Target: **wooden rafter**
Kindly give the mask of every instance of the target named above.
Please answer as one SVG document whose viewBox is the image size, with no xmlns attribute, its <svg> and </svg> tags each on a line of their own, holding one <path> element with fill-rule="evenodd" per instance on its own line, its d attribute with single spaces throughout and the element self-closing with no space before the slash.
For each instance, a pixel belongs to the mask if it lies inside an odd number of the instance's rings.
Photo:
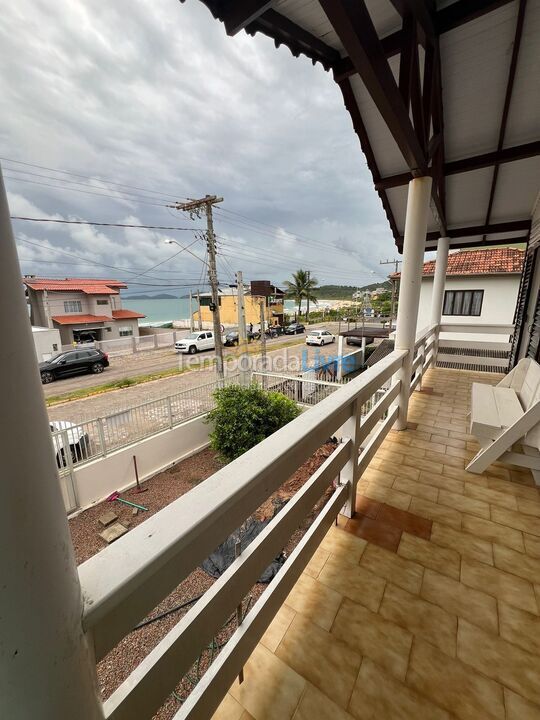
<svg viewBox="0 0 540 720">
<path fill-rule="evenodd" d="M 459 238 L 516 232 L 529 232 L 531 225 L 531 221 L 529 217 L 528 219 L 519 220 L 497 223 L 493 223 L 488 225 L 470 226 L 452 229 L 448 229 L 446 235 L 451 238 Z M 426 241 L 433 241 L 438 239 L 440 235 L 438 232 L 427 232 Z M 506 243 L 519 241 L 507 238 Z M 404 236 L 399 236 L 398 243 L 402 242 Z"/>
<path fill-rule="evenodd" d="M 314 35 L 271 8 L 246 27 L 246 31 L 253 34 L 258 31 L 268 35 L 274 39 L 277 45 L 284 42 L 294 54 L 303 54 L 315 61 L 319 61 L 328 70 L 338 63 L 341 59 L 338 51 L 331 47 Z"/>
<path fill-rule="evenodd" d="M 502 150 L 506 131 L 508 117 L 513 90 L 522 35 L 527 0 L 520 0 L 519 5 L 513 46 L 511 58 L 504 102 L 501 119 L 497 148 L 498 153 Z M 497 184 L 499 169 L 499 163 L 495 163 L 493 173 L 486 215 L 485 224 L 489 224 L 491 217 Z"/>
<path fill-rule="evenodd" d="M 251 23 L 268 10 L 275 4 L 275 0 L 234 0 L 228 3 L 226 8 L 223 13 L 223 20 L 227 32 L 231 37 Z"/>
<path fill-rule="evenodd" d="M 527 235 L 509 239 L 498 239 L 494 240 L 490 239 L 484 241 L 480 240 L 463 242 L 458 239 L 456 243 L 450 243 L 450 250 L 457 249 L 462 249 L 472 247 L 488 247 L 512 244 L 516 244 L 527 243 L 528 239 Z M 432 239 L 427 241 L 426 246 L 426 251 L 437 249 L 437 244 L 438 240 Z M 398 248 L 402 247 L 398 244 Z"/>
<path fill-rule="evenodd" d="M 453 175 L 464 173 L 533 157 L 540 155 L 540 140 L 528 143 L 458 160 L 445 163 L 444 168 L 444 175 L 447 177 Z M 376 185 L 376 189 L 388 189 L 406 185 L 412 178 L 411 173 L 402 173 L 391 176 L 383 177 Z"/>
<path fill-rule="evenodd" d="M 418 25 L 422 44 L 426 46 L 435 39 L 436 34 L 434 16 L 434 9 L 430 0 L 390 0 L 397 11 L 404 19 L 408 16 L 412 16 Z"/>
<path fill-rule="evenodd" d="M 347 52 L 405 159 L 413 175 L 425 175 L 427 168 L 426 158 L 409 117 L 408 112 L 385 55 L 371 18 L 363 0 L 320 0 L 322 7 L 333 26 Z"/>
</svg>

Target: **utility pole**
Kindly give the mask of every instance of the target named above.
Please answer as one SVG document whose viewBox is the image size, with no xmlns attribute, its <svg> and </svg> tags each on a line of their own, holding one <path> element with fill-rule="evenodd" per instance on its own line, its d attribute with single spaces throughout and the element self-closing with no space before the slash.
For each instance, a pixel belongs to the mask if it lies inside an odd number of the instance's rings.
<svg viewBox="0 0 540 720">
<path fill-rule="evenodd" d="M 202 323 L 201 306 L 200 297 L 200 292 L 201 291 L 197 290 L 197 295 L 198 315 L 198 328 L 200 332 L 203 328 Z"/>
<path fill-rule="evenodd" d="M 390 331 L 392 330 L 393 322 L 395 315 L 396 295 L 397 279 L 391 278 L 392 288 L 391 302 L 390 325 Z M 387 259 L 386 261 L 380 261 L 380 265 L 395 265 L 395 273 L 397 273 L 399 269 L 399 264 L 402 262 L 398 259 L 390 260 Z"/>
<path fill-rule="evenodd" d="M 308 290 L 307 302 L 306 313 L 306 324 L 310 323 L 309 322 L 309 302 L 310 304 L 309 295 L 309 284 L 310 280 L 311 272 L 310 270 L 307 270 Z"/>
<path fill-rule="evenodd" d="M 245 385 L 249 384 L 249 361 L 247 343 L 247 332 L 245 310 L 245 304 L 243 278 L 242 271 L 236 271 L 237 289 L 237 298 L 238 326 L 239 340 L 238 344 L 240 352 L 239 354 L 240 372 L 240 384 Z"/>
<path fill-rule="evenodd" d="M 265 301 L 261 299 L 260 304 L 260 314 L 261 336 L 261 346 L 262 366 L 263 372 L 267 372 L 267 362 L 266 345 L 265 322 Z"/>
<path fill-rule="evenodd" d="M 203 212 L 206 216 L 207 222 L 207 245 L 209 261 L 208 266 L 208 272 L 211 291 L 212 303 L 210 307 L 213 315 L 213 330 L 216 354 L 217 372 L 218 378 L 223 379 L 224 375 L 223 347 L 219 306 L 219 297 L 216 258 L 216 252 L 212 210 L 214 204 L 222 202 L 223 198 L 212 195 L 206 195 L 203 199 L 191 200 L 185 203 L 177 203 L 172 206 L 179 210 L 189 213 L 191 217 L 195 216 L 200 217 Z"/>
<path fill-rule="evenodd" d="M 192 304 L 193 297 L 192 296 L 192 292 L 190 289 L 189 298 L 189 303 L 190 323 L 190 332 L 193 333 L 194 331 L 193 311 Z"/>
</svg>

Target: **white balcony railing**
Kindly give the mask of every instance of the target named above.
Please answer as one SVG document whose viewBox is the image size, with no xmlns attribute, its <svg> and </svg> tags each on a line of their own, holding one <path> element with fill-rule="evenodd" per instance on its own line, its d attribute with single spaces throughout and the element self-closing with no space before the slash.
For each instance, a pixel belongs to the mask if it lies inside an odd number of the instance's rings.
<svg viewBox="0 0 540 720">
<path fill-rule="evenodd" d="M 151 718 L 259 578 L 262 572 L 282 549 L 330 485 L 334 484 L 333 493 L 305 535 L 176 715 L 180 719 L 210 717 L 289 592 L 332 522 L 343 508 L 349 515 L 354 504 L 357 481 L 398 416 L 399 381 L 394 381 L 407 353 L 398 349 L 350 383 L 337 389 L 302 415 L 133 530 L 129 534 L 80 566 L 79 573 L 84 599 L 83 625 L 99 661 L 143 618 L 235 530 L 330 437 L 340 432 L 344 440 L 297 494 L 252 543 L 243 549 L 239 557 L 104 703 L 106 719 Z M 418 336 L 413 385 L 431 363 L 437 325 Z M 361 411 L 380 390 L 394 382 L 363 418 Z"/>
</svg>

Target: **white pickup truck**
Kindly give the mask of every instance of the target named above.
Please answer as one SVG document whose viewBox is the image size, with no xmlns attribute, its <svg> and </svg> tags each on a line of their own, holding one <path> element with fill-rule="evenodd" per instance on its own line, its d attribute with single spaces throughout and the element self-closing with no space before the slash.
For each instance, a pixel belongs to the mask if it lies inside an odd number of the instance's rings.
<svg viewBox="0 0 540 720">
<path fill-rule="evenodd" d="M 215 344 L 214 333 L 211 331 L 198 331 L 189 334 L 175 343 L 175 349 L 177 353 L 184 353 L 193 354 L 202 351 L 215 349 Z"/>
</svg>

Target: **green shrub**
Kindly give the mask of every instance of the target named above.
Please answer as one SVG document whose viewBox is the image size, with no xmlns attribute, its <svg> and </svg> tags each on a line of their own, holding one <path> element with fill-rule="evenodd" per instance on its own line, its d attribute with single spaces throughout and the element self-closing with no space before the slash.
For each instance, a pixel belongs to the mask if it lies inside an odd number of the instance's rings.
<svg viewBox="0 0 540 720">
<path fill-rule="evenodd" d="M 213 429 L 210 435 L 211 447 L 224 459 L 228 461 L 238 457 L 299 415 L 300 409 L 295 402 L 277 392 L 266 391 L 255 385 L 245 387 L 238 385 L 232 385 L 214 391 L 216 406 L 208 413 L 208 421 L 213 423 Z"/>
</svg>

